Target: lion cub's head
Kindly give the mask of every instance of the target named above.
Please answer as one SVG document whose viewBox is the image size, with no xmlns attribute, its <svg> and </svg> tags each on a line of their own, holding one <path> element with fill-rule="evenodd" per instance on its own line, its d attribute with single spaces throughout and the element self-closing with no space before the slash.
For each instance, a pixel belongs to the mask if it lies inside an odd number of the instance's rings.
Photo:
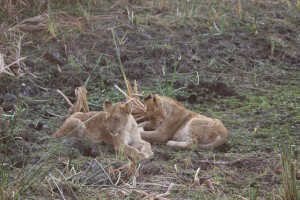
<svg viewBox="0 0 300 200">
<path fill-rule="evenodd" d="M 152 125 L 153 128 L 155 129 L 160 126 L 167 115 L 166 110 L 164 107 L 163 101 L 161 97 L 159 95 L 155 94 L 156 95 L 150 95 L 144 99 L 144 101 L 146 109 L 146 116 Z"/>
<path fill-rule="evenodd" d="M 103 104 L 104 110 L 108 111 L 107 112 L 106 114 L 107 124 L 107 131 L 113 136 L 117 136 L 122 129 L 124 129 L 128 121 L 128 118 L 131 113 L 131 103 L 119 103 L 113 104 L 109 101 L 106 100 Z"/>
</svg>

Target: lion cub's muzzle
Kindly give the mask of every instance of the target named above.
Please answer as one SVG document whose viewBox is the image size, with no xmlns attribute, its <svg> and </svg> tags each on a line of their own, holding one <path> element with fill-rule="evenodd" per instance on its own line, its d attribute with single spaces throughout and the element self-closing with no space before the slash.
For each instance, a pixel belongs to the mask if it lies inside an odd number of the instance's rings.
<svg viewBox="0 0 300 200">
<path fill-rule="evenodd" d="M 120 132 L 113 129 L 107 129 L 109 133 L 113 136 L 117 136 L 119 133 Z"/>
</svg>

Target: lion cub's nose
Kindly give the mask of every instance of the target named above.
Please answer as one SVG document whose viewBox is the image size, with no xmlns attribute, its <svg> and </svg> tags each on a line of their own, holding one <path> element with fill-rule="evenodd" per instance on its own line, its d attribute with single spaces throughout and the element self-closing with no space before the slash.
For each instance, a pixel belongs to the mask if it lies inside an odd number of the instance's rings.
<svg viewBox="0 0 300 200">
<path fill-rule="evenodd" d="M 111 133 L 113 133 L 114 129 L 109 129 L 107 130 Z"/>
</svg>

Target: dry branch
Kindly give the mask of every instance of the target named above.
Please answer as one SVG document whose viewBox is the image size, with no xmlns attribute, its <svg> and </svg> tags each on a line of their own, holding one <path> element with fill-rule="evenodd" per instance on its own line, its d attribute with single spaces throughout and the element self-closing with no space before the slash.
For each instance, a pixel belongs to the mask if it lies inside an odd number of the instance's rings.
<svg viewBox="0 0 300 200">
<path fill-rule="evenodd" d="M 0 135 L 2 131 L 2 120 L 3 110 L 1 106 L 0 109 Z"/>
<path fill-rule="evenodd" d="M 89 112 L 89 109 L 87 99 L 87 91 L 85 87 L 83 86 L 81 87 L 79 87 L 75 88 L 75 90 L 76 100 L 74 104 L 72 104 L 68 97 L 61 92 L 61 91 L 57 89 L 56 91 L 62 95 L 63 97 L 71 107 L 69 109 L 69 114 L 72 114 L 76 112 L 81 112 L 79 111 L 83 110 L 83 112 Z"/>
<path fill-rule="evenodd" d="M 199 176 L 200 168 L 201 167 L 199 167 L 196 172 L 194 176 L 194 180 L 195 184 L 197 184 L 199 187 L 200 183 Z"/>
<path fill-rule="evenodd" d="M 65 94 L 63 94 L 59 89 L 55 90 L 63 96 L 63 97 L 67 102 L 69 106 L 73 107 L 74 106 Z"/>
<path fill-rule="evenodd" d="M 131 101 L 133 106 L 132 107 L 132 114 L 136 120 L 139 120 L 139 122 L 145 121 L 146 120 L 145 111 L 145 107 L 143 103 L 138 98 L 144 95 L 138 93 L 138 87 L 136 81 L 134 81 L 134 90 L 132 90 L 131 86 L 127 80 L 125 80 L 127 91 L 127 93 L 120 88 L 120 87 L 116 85 L 114 86 L 120 93 L 124 95 L 127 101 Z"/>
<path fill-rule="evenodd" d="M 168 188 L 166 192 L 162 194 L 156 195 L 155 198 L 159 198 L 158 199 L 166 197 L 166 196 L 170 195 L 172 188 L 176 185 L 173 183 L 171 183 Z"/>
<path fill-rule="evenodd" d="M 82 87 L 78 87 L 75 89 L 76 101 L 74 105 L 74 110 L 73 108 L 72 113 L 79 112 L 82 108 L 83 112 L 89 112 L 89 109 L 87 101 L 87 91 L 85 87 L 83 85 Z"/>
<path fill-rule="evenodd" d="M 12 72 L 10 68 L 12 65 L 17 64 L 22 60 L 26 58 L 27 57 L 24 57 L 20 58 L 13 62 L 7 65 L 5 63 L 4 59 L 4 55 L 2 54 L 0 54 L 0 76 L 2 76 L 2 74 L 6 74 L 12 76 L 16 76 L 15 73 Z"/>
</svg>

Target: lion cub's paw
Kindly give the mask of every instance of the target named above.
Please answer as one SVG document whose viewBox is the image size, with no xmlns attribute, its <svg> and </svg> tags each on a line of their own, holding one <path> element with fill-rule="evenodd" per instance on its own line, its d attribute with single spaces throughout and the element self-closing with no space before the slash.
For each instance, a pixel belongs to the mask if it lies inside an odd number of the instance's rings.
<svg viewBox="0 0 300 200">
<path fill-rule="evenodd" d="M 138 127 L 138 131 L 141 132 L 143 132 L 144 131 L 144 127 Z"/>
<path fill-rule="evenodd" d="M 168 141 L 167 144 L 167 146 L 174 146 L 178 143 L 175 141 Z"/>
<path fill-rule="evenodd" d="M 150 157 L 149 156 L 149 155 L 145 153 L 141 152 L 136 156 L 136 158 L 135 159 L 139 161 L 144 160 Z"/>
</svg>

